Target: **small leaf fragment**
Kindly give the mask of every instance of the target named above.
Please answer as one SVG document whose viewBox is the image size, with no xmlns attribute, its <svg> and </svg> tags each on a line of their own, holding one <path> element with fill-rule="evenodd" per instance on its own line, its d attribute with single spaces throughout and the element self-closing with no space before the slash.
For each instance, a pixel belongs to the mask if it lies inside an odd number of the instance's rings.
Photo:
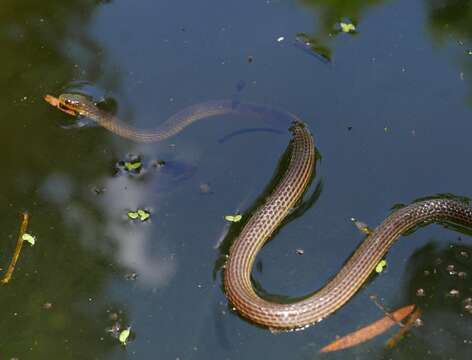
<svg viewBox="0 0 472 360">
<path fill-rule="evenodd" d="M 121 344 L 125 346 L 127 345 L 127 341 L 130 335 L 131 331 L 131 327 L 127 327 L 125 330 L 121 331 L 118 338 Z"/>
<path fill-rule="evenodd" d="M 127 215 L 129 218 L 134 220 L 138 218 L 139 216 L 138 212 L 132 211 L 128 211 Z"/>
<path fill-rule="evenodd" d="M 27 233 L 24 233 L 22 236 L 22 240 L 27 242 L 32 246 L 36 245 L 35 244 L 35 240 L 36 241 L 35 237 Z"/>
<path fill-rule="evenodd" d="M 341 22 L 340 25 L 341 31 L 345 33 L 347 33 L 354 32 L 356 29 L 355 25 L 351 23 L 347 23 Z"/>
<path fill-rule="evenodd" d="M 238 222 L 242 219 L 242 215 L 238 214 L 234 215 L 227 215 L 225 216 L 225 220 L 232 222 Z"/>
<path fill-rule="evenodd" d="M 131 171 L 135 171 L 141 168 L 142 164 L 141 161 L 133 161 L 135 162 L 130 161 L 126 161 L 124 165 L 125 165 L 126 170 Z"/>
<path fill-rule="evenodd" d="M 381 273 L 383 270 L 387 265 L 387 261 L 383 259 L 383 260 L 380 261 L 377 265 L 375 269 L 375 270 L 377 273 Z"/>
<path fill-rule="evenodd" d="M 137 212 L 141 221 L 145 221 L 150 218 L 151 215 L 150 214 L 148 211 L 142 209 L 138 209 Z"/>
</svg>

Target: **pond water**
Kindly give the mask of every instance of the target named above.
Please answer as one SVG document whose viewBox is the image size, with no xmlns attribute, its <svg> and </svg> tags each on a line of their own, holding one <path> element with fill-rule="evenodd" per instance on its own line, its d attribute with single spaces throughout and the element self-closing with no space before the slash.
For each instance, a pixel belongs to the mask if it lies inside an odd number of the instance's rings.
<svg viewBox="0 0 472 360">
<path fill-rule="evenodd" d="M 387 255 L 388 268 L 365 285 L 347 305 L 322 322 L 303 331 L 274 334 L 239 317 L 229 306 L 223 291 L 221 265 L 237 224 L 230 226 L 223 216 L 244 212 L 257 205 L 290 139 L 275 118 L 261 119 L 238 114 L 201 121 L 167 141 L 156 144 L 136 144 L 101 128 L 64 129 L 75 119 L 47 105 L 42 96 L 76 90 L 106 101 L 106 107 L 132 126 L 150 129 L 188 105 L 221 98 L 263 104 L 295 114 L 308 124 L 322 158 L 317 165 L 316 176 L 305 198 L 314 200 L 288 222 L 258 256 L 253 278 L 265 292 L 281 298 L 302 296 L 318 289 L 334 275 L 364 237 L 349 220 L 354 217 L 374 227 L 382 221 L 396 204 L 439 194 L 471 197 L 472 63 L 472 3 L 455 1 L 303 0 L 220 1 L 34 0 L 20 1 L 4 0 L 0 14 L 1 63 L 0 134 L 3 153 L 0 196 L 3 206 L 0 266 L 5 272 L 15 246 L 21 211 L 27 210 L 31 217 L 28 231 L 37 237 L 35 247 L 24 247 L 11 283 L 1 288 L 0 359 L 9 359 L 283 359 L 467 359 L 472 350 L 472 317 L 467 299 L 472 296 L 472 242 L 468 235 L 433 224 L 404 237 Z M 386 310 L 414 303 L 421 307 L 423 326 L 414 328 L 391 350 L 384 345 L 394 330 L 358 347 L 327 355 L 318 351 L 333 339 L 370 323 L 384 315 L 370 298 L 374 295 Z M 138 176 L 118 170 L 137 155 L 145 168 Z M 150 221 L 131 221 L 126 213 L 139 209 L 151 212 Z M 129 326 L 132 332 L 128 346 L 122 346 L 115 335 Z M 355 26 L 355 32 L 342 32 L 340 22 Z M 426 296 L 416 296 L 421 288 Z"/>
</svg>

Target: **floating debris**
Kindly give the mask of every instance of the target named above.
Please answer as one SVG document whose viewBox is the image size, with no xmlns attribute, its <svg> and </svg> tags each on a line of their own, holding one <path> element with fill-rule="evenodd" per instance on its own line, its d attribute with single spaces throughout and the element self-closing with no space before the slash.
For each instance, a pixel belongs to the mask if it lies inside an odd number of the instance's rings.
<svg viewBox="0 0 472 360">
<path fill-rule="evenodd" d="M 386 314 L 386 316 L 354 332 L 348 334 L 334 341 L 321 349 L 320 352 L 324 353 L 336 351 L 354 346 L 370 340 L 383 333 L 394 325 L 397 324 L 406 317 L 411 314 L 415 307 L 415 305 L 408 305 L 397 310 L 391 313 Z"/>
<path fill-rule="evenodd" d="M 127 345 L 127 342 L 131 332 L 131 327 L 127 327 L 125 330 L 121 331 L 118 337 L 119 340 L 122 345 L 125 346 Z"/>
<path fill-rule="evenodd" d="M 8 283 L 11 279 L 14 270 L 17 262 L 19 258 L 22 247 L 24 241 L 23 237 L 26 233 L 26 231 L 29 221 L 29 216 L 27 212 L 22 212 L 22 221 L 20 227 L 19 234 L 15 250 L 10 263 L 8 267 L 7 271 L 3 277 L 0 281 L 0 283 L 4 285 Z"/>
<path fill-rule="evenodd" d="M 138 209 L 135 211 L 128 211 L 127 215 L 130 219 L 134 220 L 138 219 L 142 221 L 143 222 L 149 219 L 151 215 L 151 214 L 148 210 L 142 209 Z"/>
<path fill-rule="evenodd" d="M 124 163 L 125 169 L 129 171 L 139 171 L 142 166 L 142 165 L 141 161 L 137 161 L 131 162 L 132 161 L 128 161 Z"/>
<path fill-rule="evenodd" d="M 347 33 L 352 33 L 356 32 L 356 28 L 354 24 L 350 23 L 348 23 L 340 22 L 340 28 L 342 32 Z"/>
<path fill-rule="evenodd" d="M 422 288 L 420 288 L 416 290 L 416 296 L 420 297 L 424 297 L 426 293 L 425 294 L 425 290 Z"/>
<path fill-rule="evenodd" d="M 115 166 L 118 171 L 118 172 L 125 173 L 135 176 L 140 175 L 143 169 L 143 164 L 141 156 L 132 154 L 127 154 L 124 160 L 121 160 L 117 162 Z"/>
<path fill-rule="evenodd" d="M 391 348 L 395 347 L 405 334 L 414 326 L 422 326 L 422 321 L 420 318 L 421 312 L 419 308 L 416 308 L 416 309 L 411 315 L 408 319 L 403 327 L 394 335 L 387 341 L 387 347 Z"/>
<path fill-rule="evenodd" d="M 211 193 L 211 187 L 209 183 L 201 183 L 199 186 L 199 190 L 201 194 L 207 194 Z"/>
<path fill-rule="evenodd" d="M 327 47 L 320 44 L 315 38 L 311 37 L 307 34 L 303 33 L 298 33 L 293 44 L 297 48 L 310 55 L 316 58 L 320 61 L 325 64 L 329 64 L 331 61 L 331 50 Z"/>
<path fill-rule="evenodd" d="M 299 255 L 304 255 L 304 253 L 305 253 L 303 249 L 299 248 L 297 249 L 296 250 L 296 254 Z"/>
<path fill-rule="evenodd" d="M 124 278 L 127 280 L 132 281 L 136 280 L 138 276 L 139 275 L 135 272 L 130 272 L 132 273 L 125 274 Z"/>
<path fill-rule="evenodd" d="M 380 274 L 384 269 L 387 265 L 387 261 L 384 259 L 380 261 L 377 265 L 375 269 L 376 273 L 379 273 Z"/>
<path fill-rule="evenodd" d="M 455 298 L 460 296 L 460 294 L 459 290 L 455 289 L 451 289 L 447 294 L 448 297 L 455 297 Z"/>
<path fill-rule="evenodd" d="M 357 228 L 357 229 L 363 233 L 367 234 L 367 235 L 371 233 L 372 231 L 366 223 L 359 221 L 358 220 L 354 218 L 350 218 L 350 222 L 351 220 Z"/>
<path fill-rule="evenodd" d="M 34 246 L 36 241 L 36 238 L 33 236 L 27 233 L 26 233 L 22 235 L 22 240 L 27 242 L 32 246 Z"/>
<path fill-rule="evenodd" d="M 285 38 L 282 36 L 281 36 L 277 38 L 277 42 L 282 42 Z"/>
<path fill-rule="evenodd" d="M 154 160 L 150 162 L 151 166 L 155 167 L 156 168 L 160 168 L 166 165 L 166 162 L 163 160 Z"/>
<path fill-rule="evenodd" d="M 227 215 L 223 218 L 226 218 L 224 219 L 230 222 L 238 222 L 242 219 L 242 215 L 238 214 L 234 215 Z"/>
</svg>

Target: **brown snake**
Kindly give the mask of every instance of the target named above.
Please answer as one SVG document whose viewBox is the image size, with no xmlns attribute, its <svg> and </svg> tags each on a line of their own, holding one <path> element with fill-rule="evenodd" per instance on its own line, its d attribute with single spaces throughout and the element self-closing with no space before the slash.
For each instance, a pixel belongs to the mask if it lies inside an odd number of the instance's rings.
<svg viewBox="0 0 472 360">
<path fill-rule="evenodd" d="M 421 224 L 437 221 L 448 221 L 472 227 L 472 208 L 460 201 L 449 199 L 432 199 L 411 204 L 396 211 L 384 220 L 363 242 L 335 276 L 318 291 L 300 301 L 288 304 L 281 304 L 268 301 L 260 297 L 254 290 L 251 280 L 251 272 L 258 252 L 303 195 L 312 175 L 315 163 L 315 151 L 313 139 L 307 127 L 293 115 L 287 113 L 288 118 L 295 120 L 290 129 L 293 135 L 291 142 L 291 155 L 288 167 L 281 180 L 262 206 L 252 215 L 231 247 L 224 274 L 224 287 L 229 300 L 242 315 L 256 323 L 274 329 L 299 329 L 320 321 L 344 305 L 361 287 L 394 242 L 405 232 Z M 158 128 L 150 131 L 134 129 L 96 107 L 94 103 L 84 96 L 75 94 L 65 94 L 57 98 L 47 95 L 45 99 L 54 106 L 69 114 L 89 117 L 102 126 L 118 135 L 135 141 L 146 142 L 157 142 L 177 134 L 185 127 L 202 118 L 234 112 L 254 112 L 263 111 L 263 106 L 236 104 L 230 101 L 218 101 L 199 104 L 188 108 L 171 117 Z"/>
</svg>

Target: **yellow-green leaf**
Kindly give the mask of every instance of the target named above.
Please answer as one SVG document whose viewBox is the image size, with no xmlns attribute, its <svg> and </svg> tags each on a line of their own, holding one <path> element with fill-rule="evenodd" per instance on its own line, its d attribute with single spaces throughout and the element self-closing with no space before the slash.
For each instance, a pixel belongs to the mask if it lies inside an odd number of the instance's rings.
<svg viewBox="0 0 472 360">
<path fill-rule="evenodd" d="M 347 23 L 341 22 L 340 25 L 342 32 L 348 33 L 353 32 L 357 29 L 356 28 L 355 25 L 351 23 Z"/>
<path fill-rule="evenodd" d="M 122 331 L 121 331 L 118 338 L 122 345 L 127 345 L 127 341 L 130 335 L 131 331 L 131 327 L 129 327 Z"/>
<path fill-rule="evenodd" d="M 129 171 L 138 170 L 142 165 L 143 164 L 139 161 L 133 162 L 127 162 L 129 161 L 125 162 L 125 168 Z"/>
<path fill-rule="evenodd" d="M 24 233 L 22 237 L 23 242 L 24 241 L 26 241 L 32 246 L 36 245 L 35 244 L 35 240 L 36 241 L 35 237 L 27 233 Z"/>
<path fill-rule="evenodd" d="M 145 210 L 140 209 L 136 211 L 139 216 L 141 221 L 145 221 L 146 220 L 150 217 L 150 213 L 149 212 Z"/>
<path fill-rule="evenodd" d="M 139 216 L 138 212 L 133 211 L 129 211 L 127 214 L 127 215 L 130 219 L 134 219 L 133 220 L 138 218 Z"/>
<path fill-rule="evenodd" d="M 242 219 L 242 215 L 238 214 L 236 215 L 227 215 L 225 216 L 225 220 L 232 222 L 238 222 Z"/>
<path fill-rule="evenodd" d="M 383 260 L 380 261 L 376 267 L 375 270 L 377 273 L 381 273 L 383 270 L 387 265 L 387 261 L 383 259 Z"/>
</svg>

